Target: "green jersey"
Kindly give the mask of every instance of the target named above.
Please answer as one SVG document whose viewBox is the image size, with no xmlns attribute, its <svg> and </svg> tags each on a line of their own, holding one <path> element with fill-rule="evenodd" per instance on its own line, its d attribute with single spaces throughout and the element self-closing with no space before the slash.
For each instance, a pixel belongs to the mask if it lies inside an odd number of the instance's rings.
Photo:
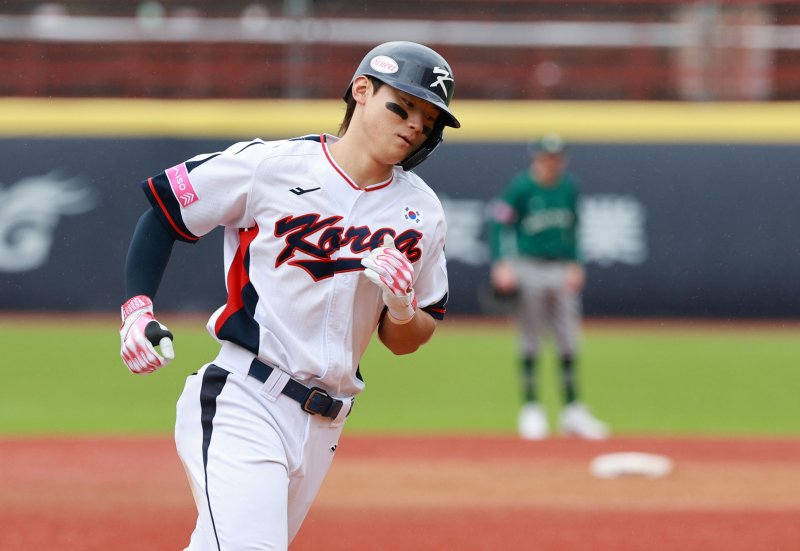
<svg viewBox="0 0 800 551">
<path fill-rule="evenodd" d="M 535 181 L 527 169 L 515 175 L 505 190 L 492 204 L 489 236 L 493 260 L 520 255 L 548 260 L 578 260 L 578 214 L 577 207 L 578 193 L 577 182 L 568 174 L 563 174 L 554 186 L 546 187 Z"/>
</svg>

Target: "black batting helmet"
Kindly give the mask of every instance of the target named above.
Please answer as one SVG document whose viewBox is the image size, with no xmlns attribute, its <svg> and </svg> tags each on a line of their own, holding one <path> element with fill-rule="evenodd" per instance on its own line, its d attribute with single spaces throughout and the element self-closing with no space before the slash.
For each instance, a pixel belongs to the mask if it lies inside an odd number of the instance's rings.
<svg viewBox="0 0 800 551">
<path fill-rule="evenodd" d="M 443 140 L 443 131 L 445 126 L 460 128 L 460 123 L 449 109 L 449 104 L 455 88 L 453 75 L 449 65 L 443 57 L 433 50 L 418 43 L 403 41 L 393 41 L 376 46 L 361 61 L 344 95 L 345 102 L 350 98 L 353 81 L 360 75 L 369 76 L 397 89 L 429 102 L 440 110 L 440 114 L 431 133 L 419 149 L 398 164 L 406 171 L 418 165 L 430 155 Z"/>
</svg>

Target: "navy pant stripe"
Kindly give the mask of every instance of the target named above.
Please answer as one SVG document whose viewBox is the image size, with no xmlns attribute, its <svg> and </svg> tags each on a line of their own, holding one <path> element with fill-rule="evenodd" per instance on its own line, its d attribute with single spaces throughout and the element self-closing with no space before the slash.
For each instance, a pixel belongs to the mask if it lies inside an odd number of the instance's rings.
<svg viewBox="0 0 800 551">
<path fill-rule="evenodd" d="M 217 549 L 221 550 L 214 519 L 208 487 L 208 474 L 207 470 L 208 458 L 208 451 L 213 430 L 213 419 L 216 413 L 216 400 L 225 385 L 229 372 L 214 365 L 209 365 L 204 374 L 200 393 L 201 415 L 201 422 L 203 433 L 203 461 L 204 467 L 206 496 L 212 525 L 217 545 Z"/>
</svg>

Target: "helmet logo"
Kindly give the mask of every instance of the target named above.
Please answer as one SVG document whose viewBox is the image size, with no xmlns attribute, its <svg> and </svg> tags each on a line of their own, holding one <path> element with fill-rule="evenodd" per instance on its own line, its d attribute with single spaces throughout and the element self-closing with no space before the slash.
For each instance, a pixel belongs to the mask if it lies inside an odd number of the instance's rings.
<svg viewBox="0 0 800 551">
<path fill-rule="evenodd" d="M 449 71 L 443 68 L 437 66 L 433 68 L 433 74 L 439 75 L 436 80 L 429 86 L 433 88 L 438 85 L 441 85 L 445 98 L 446 98 L 448 94 L 447 89 L 445 85 L 445 81 L 453 81 L 453 79 L 450 75 Z"/>
<path fill-rule="evenodd" d="M 374 70 L 380 73 L 390 74 L 395 73 L 400 69 L 396 61 L 387 56 L 380 55 L 373 58 L 370 62 L 370 67 Z"/>
</svg>

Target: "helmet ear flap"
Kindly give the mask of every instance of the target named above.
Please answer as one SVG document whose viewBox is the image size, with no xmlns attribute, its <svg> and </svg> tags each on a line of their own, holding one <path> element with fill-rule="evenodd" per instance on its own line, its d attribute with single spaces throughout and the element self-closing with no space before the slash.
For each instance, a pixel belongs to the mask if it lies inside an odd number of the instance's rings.
<svg viewBox="0 0 800 551">
<path fill-rule="evenodd" d="M 414 168 L 424 161 L 443 141 L 443 133 L 445 124 L 441 115 L 436 122 L 430 135 L 422 145 L 414 152 L 401 162 L 399 164 L 403 170 L 408 171 Z"/>
</svg>

